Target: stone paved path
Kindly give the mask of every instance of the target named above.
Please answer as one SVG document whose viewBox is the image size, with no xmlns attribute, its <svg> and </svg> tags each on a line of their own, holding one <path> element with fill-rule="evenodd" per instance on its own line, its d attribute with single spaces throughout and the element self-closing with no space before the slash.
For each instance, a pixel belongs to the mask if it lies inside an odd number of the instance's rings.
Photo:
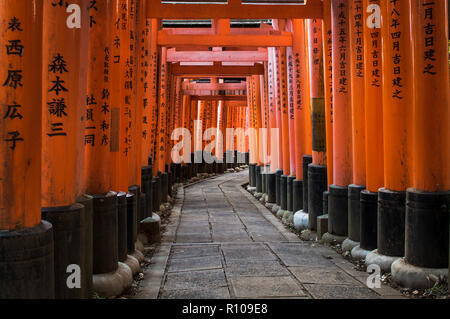
<svg viewBox="0 0 450 319">
<path fill-rule="evenodd" d="M 378 289 L 370 289 L 365 285 L 368 274 L 355 270 L 353 265 L 331 249 L 318 244 L 302 241 L 294 234 L 289 231 L 261 204 L 240 186 L 248 180 L 248 170 L 238 173 L 228 173 L 178 190 L 177 200 L 161 244 L 154 255 L 149 268 L 144 272 L 145 277 L 135 298 L 184 298 L 188 299 L 207 298 L 400 298 L 402 294 L 384 284 Z"/>
</svg>

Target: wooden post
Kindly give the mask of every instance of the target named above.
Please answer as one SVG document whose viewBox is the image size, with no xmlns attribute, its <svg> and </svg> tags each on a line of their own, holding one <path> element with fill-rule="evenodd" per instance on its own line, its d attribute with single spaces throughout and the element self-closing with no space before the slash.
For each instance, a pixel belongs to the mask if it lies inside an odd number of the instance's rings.
<svg viewBox="0 0 450 319">
<path fill-rule="evenodd" d="M 0 156 L 2 163 L 0 170 L 0 258 L 3 265 L 0 269 L 0 298 L 54 298 L 53 228 L 51 224 L 41 220 L 41 130 L 42 106 L 41 102 L 42 92 L 42 21 L 43 2 L 35 0 L 19 0 L 15 1 L 3 0 L 0 3 L 0 36 L 2 47 L 0 51 L 0 97 L 1 111 Z"/>
</svg>

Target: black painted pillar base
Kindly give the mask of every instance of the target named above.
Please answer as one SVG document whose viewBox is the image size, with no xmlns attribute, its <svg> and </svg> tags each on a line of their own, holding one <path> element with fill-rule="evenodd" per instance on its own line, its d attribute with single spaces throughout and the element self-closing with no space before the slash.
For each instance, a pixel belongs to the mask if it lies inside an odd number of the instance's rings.
<svg viewBox="0 0 450 319">
<path fill-rule="evenodd" d="M 137 214 L 139 203 L 138 194 L 131 192 L 127 196 L 127 254 L 133 254 L 135 250 L 135 243 L 137 239 Z"/>
<path fill-rule="evenodd" d="M 329 192 L 328 190 L 323 192 L 323 215 L 329 214 L 329 210 L 328 206 L 329 202 Z"/>
<path fill-rule="evenodd" d="M 249 164 L 249 185 L 252 187 L 256 187 L 256 164 Z"/>
<path fill-rule="evenodd" d="M 303 173 L 303 212 L 307 213 L 309 208 L 308 205 L 308 165 L 312 163 L 312 156 L 310 155 L 304 155 L 303 158 L 303 167 L 302 165 Z"/>
<path fill-rule="evenodd" d="M 303 207 L 303 182 L 304 181 L 295 179 L 293 182 L 293 211 L 295 212 L 300 211 Z"/>
<path fill-rule="evenodd" d="M 329 186 L 328 201 L 328 232 L 333 235 L 342 236 L 347 236 L 348 230 L 348 187 L 338 186 L 333 184 Z"/>
<path fill-rule="evenodd" d="M 448 276 L 449 254 L 449 220 L 450 192 L 424 192 L 411 188 L 406 191 L 405 247 L 405 257 L 395 260 L 391 266 L 392 278 L 399 286 L 417 289 L 431 288 L 434 283 L 429 280 L 430 276 L 441 277 Z"/>
<path fill-rule="evenodd" d="M 166 172 L 168 181 L 167 190 L 167 195 L 171 197 L 172 197 L 172 187 L 174 183 L 173 182 L 173 176 L 174 176 L 173 172 L 168 172 L 167 173 Z M 167 199 L 166 200 L 167 202 Z"/>
<path fill-rule="evenodd" d="M 293 190 L 293 181 L 295 180 L 295 176 L 288 176 L 287 179 L 286 196 L 287 206 L 287 210 L 292 212 L 293 210 L 293 199 L 294 195 Z"/>
<path fill-rule="evenodd" d="M 250 156 L 249 152 L 246 152 L 245 155 L 245 164 L 248 165 L 249 165 Z"/>
<path fill-rule="evenodd" d="M 281 175 L 280 180 L 280 208 L 283 210 L 287 210 L 287 182 L 288 176 L 284 175 Z"/>
<path fill-rule="evenodd" d="M 86 245 L 88 245 L 84 248 L 86 251 L 85 258 L 85 273 L 81 278 L 85 280 L 84 285 L 84 298 L 91 298 L 93 295 L 93 278 L 92 280 L 93 272 L 93 220 L 94 216 L 93 201 L 93 196 L 85 194 L 76 199 L 76 202 L 82 204 L 86 215 L 86 223 L 87 227 L 85 229 Z"/>
<path fill-rule="evenodd" d="M 265 194 L 267 190 L 266 189 L 266 174 L 264 166 L 261 166 L 261 173 L 260 171 L 261 177 L 261 193 L 264 194 Z"/>
<path fill-rule="evenodd" d="M 54 260 L 55 298 L 60 299 L 77 299 L 86 298 L 84 291 L 85 287 L 75 288 L 72 289 L 67 286 L 68 266 L 74 264 L 79 266 L 81 271 L 80 274 L 85 276 L 87 254 L 92 253 L 88 249 L 88 238 L 85 236 L 87 231 L 88 217 L 82 204 L 77 203 L 70 206 L 58 207 L 50 207 L 42 208 L 42 219 L 48 221 L 53 225 L 54 255 Z M 80 283 L 85 283 L 86 279 L 82 278 Z"/>
<path fill-rule="evenodd" d="M 406 193 L 404 192 L 391 191 L 381 187 L 378 192 L 378 224 L 377 249 L 380 254 L 388 256 L 404 256 L 405 252 L 404 250 L 405 244 L 405 213 Z"/>
<path fill-rule="evenodd" d="M 156 212 L 160 210 L 161 200 L 162 195 L 161 194 L 161 180 L 159 176 L 155 176 L 152 180 L 153 186 L 152 185 L 153 197 L 153 212 Z"/>
<path fill-rule="evenodd" d="M 93 204 L 94 208 L 93 247 L 93 274 L 103 274 L 115 271 L 118 267 L 118 235 L 117 194 L 113 192 L 110 192 L 106 195 L 94 195 Z"/>
<path fill-rule="evenodd" d="M 323 215 L 323 192 L 328 189 L 327 176 L 327 166 L 318 165 L 312 164 L 308 164 L 308 212 L 309 216 L 308 221 L 308 228 L 311 230 L 317 230 L 317 217 Z"/>
<path fill-rule="evenodd" d="M 360 220 L 361 212 L 360 203 L 361 205 L 360 195 L 361 191 L 365 190 L 365 186 L 360 185 L 350 184 L 348 187 L 348 238 L 355 242 L 360 242 Z"/>
<path fill-rule="evenodd" d="M 53 299 L 55 295 L 54 247 L 53 232 L 53 227 L 48 221 L 43 221 L 34 227 L 18 230 L 4 231 L 0 231 L 0 299 Z"/>
<path fill-rule="evenodd" d="M 163 173 L 162 175 L 161 173 L 161 202 L 163 203 L 167 202 L 168 190 L 169 186 L 168 179 L 168 175 L 167 173 Z"/>
<path fill-rule="evenodd" d="M 119 192 L 117 195 L 117 211 L 118 221 L 117 223 L 118 227 L 117 237 L 118 257 L 118 261 L 123 262 L 127 259 L 127 217 L 128 213 L 127 208 L 127 197 L 132 195 L 127 195 L 125 192 Z"/>
<path fill-rule="evenodd" d="M 281 177 L 283 173 L 283 170 L 280 169 L 275 172 L 276 177 L 276 204 L 277 206 L 281 206 Z"/>
<path fill-rule="evenodd" d="M 264 166 L 258 165 L 257 165 L 255 169 L 256 187 L 256 193 L 262 193 L 262 185 L 261 168 Z"/>
<path fill-rule="evenodd" d="M 142 220 L 150 216 L 151 216 L 151 211 L 153 198 L 152 193 L 152 170 L 153 170 L 152 166 L 146 166 L 141 168 L 141 179 L 142 191 L 146 196 L 146 205 L 147 209 L 145 211 L 141 211 L 141 215 L 139 219 L 140 220 Z"/>
<path fill-rule="evenodd" d="M 420 267 L 435 268 L 447 268 L 449 259 L 449 220 L 450 192 L 423 192 L 409 188 L 406 194 L 406 213 L 405 236 L 405 261 L 409 264 Z"/>
<path fill-rule="evenodd" d="M 266 179 L 267 177 L 267 202 L 270 203 L 275 203 L 276 201 L 276 174 L 272 172 L 268 173 L 267 173 Z"/>
<path fill-rule="evenodd" d="M 360 194 L 361 207 L 360 224 L 360 248 L 369 251 L 373 250 L 377 248 L 377 227 L 378 219 L 377 215 L 378 203 L 378 193 L 374 192 L 371 192 L 367 190 L 363 190 Z"/>
<path fill-rule="evenodd" d="M 140 216 L 141 218 L 141 214 L 140 195 L 141 193 L 139 185 L 133 185 L 128 187 L 128 192 L 135 195 L 136 197 L 136 217 L 135 215 L 136 223 L 136 234 L 137 232 L 137 226 L 140 221 L 141 221 Z"/>
</svg>

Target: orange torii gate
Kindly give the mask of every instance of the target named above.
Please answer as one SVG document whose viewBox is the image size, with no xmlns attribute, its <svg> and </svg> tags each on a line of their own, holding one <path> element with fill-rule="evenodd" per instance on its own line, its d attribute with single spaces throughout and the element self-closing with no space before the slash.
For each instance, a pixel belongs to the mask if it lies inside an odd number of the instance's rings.
<svg viewBox="0 0 450 319">
<path fill-rule="evenodd" d="M 191 133 L 191 162 L 203 148 L 203 131 L 212 128 L 253 128 L 249 137 L 250 185 L 286 223 L 292 223 L 292 213 L 302 208 L 313 238 L 324 233 L 324 221 L 328 221 L 326 240 L 346 241 L 353 256 L 381 266 L 401 285 L 427 288 L 429 274 L 442 275 L 448 271 L 448 197 L 450 192 L 448 34 L 448 2 L 420 0 L 388 3 L 378 0 L 309 0 L 297 5 L 254 5 L 242 0 L 229 0 L 226 4 L 164 3 L 158 0 L 106 0 L 91 6 L 87 0 L 73 0 L 69 6 L 31 0 L 0 1 L 0 32 L 4 46 L 0 53 L 0 104 L 5 106 L 0 140 L 2 159 L 0 217 L 0 261 L 10 265 L 18 251 L 43 251 L 33 262 L 24 257 L 14 275 L 1 269 L 0 297 L 89 297 L 92 289 L 104 295 L 119 295 L 127 284 L 118 283 L 117 277 L 130 279 L 136 261 L 123 264 L 135 250 L 138 231 L 145 231 L 143 220 L 166 207 L 174 183 L 183 170 L 171 162 L 172 130 L 182 124 Z M 162 19 L 212 19 L 212 28 L 164 28 Z M 212 153 L 216 157 L 224 151 L 232 157 L 231 169 L 246 140 L 233 136 Z M 273 19 L 272 24 L 257 29 L 231 28 L 230 19 Z M 67 289 L 68 265 L 80 265 L 83 289 Z M 184 163 L 189 176 L 215 171 L 214 167 Z M 270 135 L 268 147 L 262 143 L 260 128 L 280 129 L 278 134 Z M 116 283 L 114 292 L 101 289 L 98 279 Z M 209 85 L 186 83 L 185 80 L 211 78 Z M 246 83 L 221 83 L 228 78 L 246 78 Z M 30 278 L 34 264 L 42 275 L 38 279 Z M 270 152 L 271 173 L 262 174 Z M 193 124 L 200 118 L 204 127 Z"/>
</svg>

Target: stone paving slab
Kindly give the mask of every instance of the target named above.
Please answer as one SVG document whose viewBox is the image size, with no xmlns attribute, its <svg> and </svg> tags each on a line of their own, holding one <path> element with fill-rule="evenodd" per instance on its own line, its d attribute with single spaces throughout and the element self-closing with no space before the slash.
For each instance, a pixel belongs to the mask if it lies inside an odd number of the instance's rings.
<svg viewBox="0 0 450 319">
<path fill-rule="evenodd" d="M 216 270 L 211 270 L 189 271 L 173 273 L 168 273 L 166 277 L 166 281 L 164 285 L 164 290 L 187 289 L 215 289 L 221 287 L 227 287 L 227 283 L 225 277 L 223 269 L 214 269 Z"/>
<path fill-rule="evenodd" d="M 321 299 L 376 299 L 380 296 L 373 291 L 366 287 L 362 287 L 343 285 L 336 285 L 314 284 L 306 284 L 304 285 L 307 290 L 314 298 Z"/>
<path fill-rule="evenodd" d="M 172 249 L 172 259 L 183 258 L 197 257 L 212 256 L 220 256 L 219 246 L 217 245 L 203 245 L 199 246 L 173 246 Z"/>
<path fill-rule="evenodd" d="M 362 286 L 362 284 L 354 278 L 349 275 L 339 268 L 337 267 L 308 267 L 303 266 L 299 267 L 289 267 L 289 269 L 293 274 L 301 283 L 308 284 L 320 284 L 341 285 L 345 285 Z"/>
<path fill-rule="evenodd" d="M 231 283 L 236 297 L 241 298 L 277 297 L 300 296 L 306 296 L 306 294 L 294 279 L 288 276 L 280 277 L 267 276 L 265 277 L 260 276 L 258 277 L 235 277 L 231 278 Z"/>
<path fill-rule="evenodd" d="M 286 228 L 270 211 L 242 187 L 248 180 L 248 170 L 237 173 L 229 173 L 194 183 L 187 187 L 180 187 L 169 225 L 162 237 L 162 243 L 152 258 L 149 268 L 144 271 L 144 277 L 135 298 L 176 298 L 191 299 L 216 298 L 402 298 L 401 293 L 385 285 L 371 289 L 366 286 L 368 274 L 355 269 L 355 266 L 331 249 L 315 243 L 301 241 L 299 237 Z"/>
<path fill-rule="evenodd" d="M 221 259 L 219 255 L 215 256 L 206 256 L 198 257 L 182 258 L 174 259 L 172 258 L 167 271 L 170 273 L 171 272 L 190 271 L 195 270 L 220 269 L 222 269 L 222 264 Z"/>
</svg>

